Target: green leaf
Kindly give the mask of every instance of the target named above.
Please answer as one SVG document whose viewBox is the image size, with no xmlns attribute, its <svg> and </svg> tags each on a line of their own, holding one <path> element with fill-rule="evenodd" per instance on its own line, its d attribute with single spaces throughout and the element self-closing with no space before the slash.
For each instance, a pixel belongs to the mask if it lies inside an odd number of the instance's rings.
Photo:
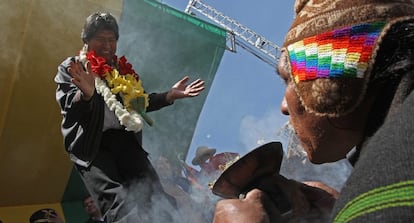
<svg viewBox="0 0 414 223">
<path fill-rule="evenodd" d="M 145 99 L 144 97 L 139 97 L 135 99 L 130 101 L 131 106 L 137 113 L 141 115 L 141 116 L 148 125 L 152 126 L 153 124 L 153 120 L 146 114 Z"/>
</svg>

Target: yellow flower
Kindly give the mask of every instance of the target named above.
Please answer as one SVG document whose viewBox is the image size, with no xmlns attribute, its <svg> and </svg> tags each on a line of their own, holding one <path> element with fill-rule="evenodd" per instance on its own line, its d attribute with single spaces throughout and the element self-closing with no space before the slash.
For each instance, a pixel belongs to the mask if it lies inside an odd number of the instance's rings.
<svg viewBox="0 0 414 223">
<path fill-rule="evenodd" d="M 144 97 L 144 105 L 140 105 L 145 109 L 149 104 L 148 99 L 148 95 L 144 91 L 141 80 L 137 80 L 132 74 L 120 75 L 116 69 L 113 69 L 112 72 L 105 74 L 105 78 L 113 94 L 120 94 L 123 100 L 123 103 L 127 110 L 134 109 L 131 105 L 131 101 L 136 99 L 140 97 Z"/>
</svg>

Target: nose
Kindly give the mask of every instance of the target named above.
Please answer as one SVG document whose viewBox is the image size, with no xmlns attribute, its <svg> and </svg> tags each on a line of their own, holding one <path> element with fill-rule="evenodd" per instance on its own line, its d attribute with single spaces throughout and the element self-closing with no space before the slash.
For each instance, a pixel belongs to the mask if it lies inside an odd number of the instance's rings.
<svg viewBox="0 0 414 223">
<path fill-rule="evenodd" d="M 105 39 L 103 43 L 103 47 L 106 49 L 110 49 L 111 47 L 111 40 Z"/>
<path fill-rule="evenodd" d="M 287 102 L 286 101 L 286 97 L 284 96 L 281 103 L 280 107 L 281 113 L 285 115 L 289 115 L 288 106 Z"/>
</svg>

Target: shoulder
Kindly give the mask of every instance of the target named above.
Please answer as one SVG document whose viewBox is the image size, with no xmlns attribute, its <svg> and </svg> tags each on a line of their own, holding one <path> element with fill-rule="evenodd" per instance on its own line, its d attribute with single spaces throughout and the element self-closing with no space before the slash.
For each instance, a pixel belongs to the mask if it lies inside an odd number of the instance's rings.
<svg viewBox="0 0 414 223">
<path fill-rule="evenodd" d="M 70 81 L 71 77 L 68 72 L 68 70 L 67 70 L 70 64 L 71 60 L 72 60 L 76 57 L 68 57 L 60 63 L 57 70 L 58 70 L 54 80 L 55 80 L 56 83 L 64 83 Z"/>
<path fill-rule="evenodd" d="M 410 222 L 414 217 L 414 204 L 408 205 L 410 198 L 405 195 L 403 191 L 414 191 L 414 172 L 412 168 L 414 165 L 414 151 L 411 146 L 414 145 L 414 119 L 411 117 L 414 112 L 414 92 L 411 92 L 399 109 L 383 125 L 369 141 L 362 151 L 359 159 L 352 173 L 341 192 L 338 201 L 336 202 L 334 212 L 337 220 L 345 218 L 352 218 L 356 222 L 372 222 L 372 219 L 381 219 L 382 222 Z M 371 212 L 364 211 L 371 209 Z"/>
<path fill-rule="evenodd" d="M 75 59 L 75 57 L 68 57 L 66 58 L 61 62 L 59 66 L 68 67 L 71 61 Z"/>
</svg>

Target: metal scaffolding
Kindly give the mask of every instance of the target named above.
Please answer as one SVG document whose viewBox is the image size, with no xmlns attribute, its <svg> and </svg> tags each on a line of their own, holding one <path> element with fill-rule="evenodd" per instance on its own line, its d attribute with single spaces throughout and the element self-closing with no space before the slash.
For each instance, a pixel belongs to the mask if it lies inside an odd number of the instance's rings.
<svg viewBox="0 0 414 223">
<path fill-rule="evenodd" d="M 185 12 L 189 14 L 196 15 L 192 10 L 194 10 L 200 13 L 204 16 L 226 29 L 228 33 L 227 40 L 230 41 L 230 46 L 227 46 L 227 49 L 233 52 L 236 52 L 236 48 L 235 45 L 238 45 L 273 67 L 276 67 L 280 54 L 280 47 L 272 42 L 231 18 L 218 11 L 212 7 L 204 3 L 199 0 L 189 0 Z"/>
</svg>

